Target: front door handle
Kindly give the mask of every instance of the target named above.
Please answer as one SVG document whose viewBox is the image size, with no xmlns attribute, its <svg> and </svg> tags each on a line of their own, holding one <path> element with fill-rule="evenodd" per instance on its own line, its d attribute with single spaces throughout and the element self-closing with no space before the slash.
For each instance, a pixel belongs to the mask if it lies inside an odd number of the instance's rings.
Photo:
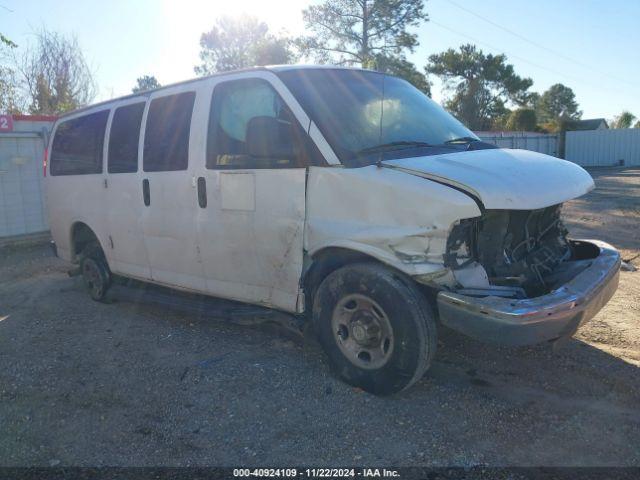
<svg viewBox="0 0 640 480">
<path fill-rule="evenodd" d="M 150 204 L 150 189 L 149 180 L 147 179 L 143 179 L 142 184 L 143 194 L 143 198 L 145 206 L 149 206 Z"/>
<path fill-rule="evenodd" d="M 197 182 L 197 191 L 198 203 L 201 208 L 206 208 L 207 204 L 206 180 L 204 177 L 203 177 L 198 177 Z"/>
</svg>

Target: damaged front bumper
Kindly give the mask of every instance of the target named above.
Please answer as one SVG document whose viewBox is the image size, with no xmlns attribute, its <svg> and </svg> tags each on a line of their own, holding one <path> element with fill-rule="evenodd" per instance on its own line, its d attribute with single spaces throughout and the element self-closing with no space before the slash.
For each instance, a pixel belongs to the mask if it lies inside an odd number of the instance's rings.
<svg viewBox="0 0 640 480">
<path fill-rule="evenodd" d="M 617 288 L 621 262 L 619 253 L 611 246 L 602 241 L 579 241 L 584 244 L 591 244 L 599 250 L 599 254 L 594 258 L 590 266 L 564 285 L 543 296 L 517 300 L 492 296 L 477 298 L 446 291 L 439 292 L 437 298 L 438 309 L 441 322 L 451 328 L 478 340 L 507 345 L 530 345 L 573 335 L 578 328 L 593 317 L 610 300 Z"/>
</svg>

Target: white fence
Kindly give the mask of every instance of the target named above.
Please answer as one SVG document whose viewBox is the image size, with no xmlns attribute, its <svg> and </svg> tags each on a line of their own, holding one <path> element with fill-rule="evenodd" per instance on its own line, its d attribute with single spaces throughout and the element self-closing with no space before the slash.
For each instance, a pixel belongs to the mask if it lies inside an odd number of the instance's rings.
<svg viewBox="0 0 640 480">
<path fill-rule="evenodd" d="M 607 130 L 577 131 L 566 132 L 565 159 L 583 166 L 640 166 L 640 129 L 611 129 Z"/>
<path fill-rule="evenodd" d="M 13 131 L 0 131 L 0 237 L 6 237 L 41 232 L 48 230 L 47 218 L 44 210 L 42 162 L 44 149 L 44 139 L 53 122 L 47 121 L 15 120 L 13 124 Z"/>
<path fill-rule="evenodd" d="M 558 156 L 558 136 L 554 134 L 541 134 L 526 132 L 475 132 L 483 141 L 493 144 L 501 148 L 519 149 L 530 150 L 553 156 Z"/>
</svg>

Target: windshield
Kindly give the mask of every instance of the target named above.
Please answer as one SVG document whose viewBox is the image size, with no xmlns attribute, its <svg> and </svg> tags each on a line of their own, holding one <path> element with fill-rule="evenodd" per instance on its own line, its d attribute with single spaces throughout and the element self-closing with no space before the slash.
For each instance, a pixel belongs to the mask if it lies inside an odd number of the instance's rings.
<svg viewBox="0 0 640 480">
<path fill-rule="evenodd" d="M 384 151 L 384 160 L 407 155 L 400 153 L 410 149 L 429 149 L 438 154 L 457 149 L 457 145 L 479 140 L 473 133 L 435 102 L 404 80 L 376 72 L 344 69 L 302 69 L 278 72 L 280 77 L 318 127 L 343 163 L 349 167 L 375 163 Z"/>
</svg>

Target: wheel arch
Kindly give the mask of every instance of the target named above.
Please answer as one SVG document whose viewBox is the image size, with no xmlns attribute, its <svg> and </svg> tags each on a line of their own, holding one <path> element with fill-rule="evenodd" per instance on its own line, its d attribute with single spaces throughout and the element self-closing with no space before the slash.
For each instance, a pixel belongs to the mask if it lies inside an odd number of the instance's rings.
<svg viewBox="0 0 640 480">
<path fill-rule="evenodd" d="M 308 266 L 303 273 L 302 280 L 302 284 L 305 294 L 305 312 L 312 312 L 313 300 L 318 287 L 327 276 L 338 269 L 350 264 L 369 262 L 376 263 L 387 268 L 396 273 L 406 282 L 414 283 L 408 274 L 394 266 L 369 253 L 343 246 L 327 246 L 316 251 L 309 256 L 309 261 Z"/>
<path fill-rule="evenodd" d="M 80 220 L 72 223 L 69 234 L 70 244 L 71 260 L 76 263 L 79 259 L 79 255 L 88 244 L 94 241 L 97 243 L 104 252 L 105 250 L 98 236 L 92 228 L 85 222 Z"/>
</svg>

